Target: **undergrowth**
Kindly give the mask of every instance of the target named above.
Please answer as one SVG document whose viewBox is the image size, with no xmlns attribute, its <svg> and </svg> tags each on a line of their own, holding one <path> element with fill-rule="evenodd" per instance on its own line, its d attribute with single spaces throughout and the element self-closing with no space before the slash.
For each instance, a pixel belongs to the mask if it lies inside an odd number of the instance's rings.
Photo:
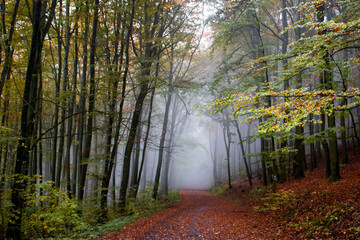
<svg viewBox="0 0 360 240">
<path fill-rule="evenodd" d="M 323 204 L 322 199 L 328 196 L 329 192 L 318 193 L 319 198 L 316 200 L 307 192 L 297 194 L 291 190 L 282 190 L 277 193 L 268 193 L 264 196 L 258 199 L 258 203 L 254 208 L 255 211 L 270 213 L 283 222 L 287 223 L 287 227 L 291 228 L 301 236 L 307 239 L 327 239 L 336 236 L 336 239 L 360 239 L 360 214 L 353 202 L 353 200 L 349 200 L 346 202 L 334 202 L 331 204 Z M 258 194 L 259 189 L 255 190 Z"/>
<path fill-rule="evenodd" d="M 266 212 L 270 211 L 275 212 L 281 210 L 288 210 L 288 208 L 294 204 L 297 195 L 292 190 L 284 191 L 283 190 L 277 193 L 270 193 L 268 194 L 259 201 L 262 202 L 258 205 L 254 207 L 256 211 Z"/>
<path fill-rule="evenodd" d="M 228 185 L 224 184 L 223 185 L 215 187 L 213 187 L 208 191 L 212 194 L 218 196 L 222 195 L 228 188 Z"/>
<path fill-rule="evenodd" d="M 24 239 L 91 239 L 102 234 L 107 233 L 121 229 L 126 225 L 134 221 L 140 217 L 145 217 L 168 206 L 180 201 L 180 196 L 178 192 L 170 190 L 168 196 L 161 196 L 156 200 L 151 198 L 150 190 L 145 191 L 140 193 L 137 199 L 127 199 L 127 216 L 121 216 L 115 209 L 109 210 L 109 221 L 104 224 L 100 225 L 97 221 L 99 210 L 99 203 L 91 198 L 84 199 L 82 207 L 76 199 L 69 198 L 67 192 L 61 191 L 53 187 L 52 182 L 48 182 L 35 185 L 36 190 L 26 193 L 27 204 L 25 208 L 23 225 Z M 8 211 L 11 205 L 6 194 L 2 196 L 2 203 L 0 206 L 1 219 L 0 217 L 1 228 L 5 230 L 11 216 Z M 6 232 L 1 231 L 1 236 Z M 42 191 L 41 195 L 37 194 Z"/>
</svg>

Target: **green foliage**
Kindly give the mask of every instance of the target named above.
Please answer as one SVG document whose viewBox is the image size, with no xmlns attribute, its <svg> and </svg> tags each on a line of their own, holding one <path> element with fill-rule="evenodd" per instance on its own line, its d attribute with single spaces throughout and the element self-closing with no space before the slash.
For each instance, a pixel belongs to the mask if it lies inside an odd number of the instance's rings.
<svg viewBox="0 0 360 240">
<path fill-rule="evenodd" d="M 243 170 L 243 171 L 238 172 L 237 174 L 238 178 L 245 178 L 247 176 L 246 171 Z"/>
<path fill-rule="evenodd" d="M 296 194 L 292 190 L 284 191 L 283 190 L 278 193 L 271 193 L 261 199 L 261 201 L 260 205 L 254 207 L 256 211 L 267 212 L 274 212 L 287 208 L 293 204 L 296 198 Z"/>
<path fill-rule="evenodd" d="M 255 137 L 293 138 L 297 137 L 303 140 L 303 136 L 291 135 L 291 131 L 296 127 L 303 127 L 309 123 L 320 124 L 319 116 L 324 114 L 330 116 L 341 114 L 357 106 L 360 101 L 360 88 L 354 88 L 346 89 L 351 86 L 357 86 L 355 69 L 359 66 L 359 56 L 353 53 L 350 59 L 344 60 L 342 54 L 352 48 L 358 48 L 358 42 L 360 30 L 359 10 L 360 4 L 356 1 L 338 1 L 335 5 L 327 1 L 312 0 L 304 2 L 297 6 L 287 2 L 287 15 L 301 13 L 301 19 L 282 30 L 282 34 L 286 33 L 290 34 L 289 43 L 284 54 L 279 54 L 266 46 L 272 40 L 267 35 L 267 31 L 272 27 L 267 18 L 269 13 L 261 13 L 265 9 L 269 9 L 266 1 L 251 1 L 247 6 L 233 2 L 224 5 L 224 11 L 214 24 L 215 26 L 214 48 L 223 47 L 224 58 L 215 85 L 220 91 L 212 102 L 203 108 L 210 114 L 215 114 L 231 108 L 233 117 L 249 123 L 258 130 Z M 243 44 L 247 38 L 241 38 L 242 34 L 247 34 L 244 25 L 261 33 L 258 42 L 251 38 L 252 44 Z M 340 128 L 329 128 L 325 132 L 319 133 L 307 142 L 321 141 L 329 138 Z M 321 14 L 318 7 L 323 4 L 326 10 L 336 12 L 330 20 L 319 22 L 317 15 Z M 290 35 L 298 30 L 302 33 L 299 40 Z M 284 90 L 284 82 L 288 83 L 288 89 Z M 246 49 L 251 49 L 254 54 L 249 54 Z M 346 99 L 347 104 L 338 104 Z M 226 87 L 219 88 L 220 84 Z M 251 19 L 251 15 L 257 16 Z"/>
<path fill-rule="evenodd" d="M 180 196 L 178 192 L 173 190 L 169 191 L 168 195 L 166 196 L 161 196 L 157 199 L 156 200 L 152 198 L 152 189 L 148 189 L 140 193 L 138 197 L 135 199 L 129 199 L 128 203 L 126 207 L 127 212 L 137 217 L 140 216 L 145 216 L 153 213 L 162 209 L 179 201 L 180 201 Z"/>
<path fill-rule="evenodd" d="M 19 138 L 17 135 L 15 130 L 2 126 L 0 126 L 0 146 L 12 145 L 16 145 L 17 141 L 18 143 Z"/>
<path fill-rule="evenodd" d="M 259 91 L 254 94 L 247 92 L 229 95 L 227 97 L 213 100 L 206 108 L 210 114 L 221 112 L 227 108 L 234 108 L 233 114 L 237 119 L 241 116 L 246 116 L 242 122 L 249 122 L 252 124 L 260 119 L 267 119 L 264 121 L 260 121 L 257 126 L 258 130 L 258 136 L 270 134 L 280 134 L 289 133 L 295 126 L 303 126 L 307 123 L 311 122 L 317 124 L 322 122 L 308 118 L 310 114 L 317 115 L 327 114 L 329 116 L 337 112 L 353 108 L 360 100 L 360 89 L 356 88 L 349 89 L 345 92 L 338 92 L 334 90 L 328 90 L 320 89 L 315 91 L 308 88 L 302 88 L 291 90 L 280 91 L 270 88 L 266 90 Z M 333 101 L 340 101 L 344 98 L 353 98 L 352 102 L 345 106 L 335 106 Z M 277 100 L 271 106 L 267 106 L 263 101 L 264 98 L 273 98 Z"/>
<path fill-rule="evenodd" d="M 311 238 L 315 236 L 328 236 L 329 233 L 337 229 L 341 229 L 341 234 L 348 239 L 358 239 L 354 236 L 359 236 L 360 232 L 359 226 L 347 225 L 343 225 L 342 223 L 344 219 L 349 218 L 356 219 L 354 218 L 360 219 L 360 217 L 355 215 L 356 208 L 350 203 L 341 203 L 334 205 L 325 207 L 325 209 L 316 217 L 310 216 L 305 219 L 311 219 L 308 221 L 302 221 L 288 224 L 293 227 L 296 231 L 300 232 L 306 236 L 307 238 Z"/>
<path fill-rule="evenodd" d="M 35 185 L 33 190 L 26 194 L 27 202 L 24 215 L 24 222 L 23 229 L 25 236 L 41 238 L 65 238 L 70 236 L 74 236 L 88 229 L 91 226 L 84 222 L 80 214 L 80 209 L 77 201 L 69 198 L 67 193 L 56 189 L 51 182 L 48 182 Z M 43 194 L 39 194 L 41 191 Z"/>
<path fill-rule="evenodd" d="M 160 198 L 156 200 L 152 199 L 152 191 L 150 188 L 138 194 L 140 195 L 135 199 L 128 199 L 128 204 L 126 207 L 127 213 L 130 215 L 124 216 L 119 216 L 114 213 L 113 219 L 102 225 L 96 225 L 78 234 L 71 236 L 77 239 L 88 239 L 96 237 L 102 234 L 107 233 L 121 229 L 126 225 L 134 221 L 140 217 L 145 217 L 151 215 L 151 214 L 175 203 L 180 201 L 180 194 L 176 191 L 169 191 L 168 196 L 160 196 Z"/>
<path fill-rule="evenodd" d="M 12 214 L 11 213 L 9 210 L 11 206 L 10 195 L 11 197 L 11 191 L 8 189 L 0 189 L 0 239 L 2 239 L 4 238 L 5 230 Z"/>
<path fill-rule="evenodd" d="M 111 220 L 106 223 L 102 225 L 97 225 L 87 229 L 88 230 L 71 236 L 69 239 L 90 239 L 95 238 L 100 235 L 105 233 L 109 233 L 123 228 L 126 225 L 136 220 L 136 216 L 122 216 Z"/>
<path fill-rule="evenodd" d="M 228 185 L 226 184 L 222 184 L 224 185 L 218 186 L 211 188 L 209 192 L 212 194 L 219 196 L 223 194 L 223 192 L 224 192 L 228 189 Z"/>
<path fill-rule="evenodd" d="M 251 193 L 252 197 L 256 197 L 263 193 L 265 191 L 266 187 L 264 186 L 258 186 L 256 187 L 251 190 Z"/>
<path fill-rule="evenodd" d="M 25 195 L 27 200 L 25 209 L 23 215 L 23 230 L 25 238 L 50 239 L 88 239 L 93 238 L 101 234 L 106 233 L 120 229 L 137 218 L 147 216 L 181 200 L 178 192 L 170 190 L 168 196 L 162 196 L 157 200 L 152 199 L 150 189 L 141 193 L 137 199 L 129 199 L 127 207 L 128 216 L 116 216 L 116 214 L 112 214 L 113 219 L 103 225 L 99 225 L 96 221 L 98 212 L 98 208 L 95 201 L 88 199 L 81 207 L 77 200 L 69 198 L 68 193 L 55 188 L 52 182 L 31 185 Z M 11 204 L 8 198 L 10 194 L 3 191 L 2 202 L 0 206 L 1 220 L 0 222 L 2 229 L 6 229 L 6 225 L 10 218 L 10 213 L 9 209 Z"/>
</svg>

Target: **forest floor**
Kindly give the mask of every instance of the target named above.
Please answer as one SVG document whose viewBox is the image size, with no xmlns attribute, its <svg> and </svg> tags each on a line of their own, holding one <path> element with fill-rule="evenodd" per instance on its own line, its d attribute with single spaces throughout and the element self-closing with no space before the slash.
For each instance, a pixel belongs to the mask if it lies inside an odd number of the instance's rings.
<svg viewBox="0 0 360 240">
<path fill-rule="evenodd" d="M 261 187 L 261 181 L 256 182 L 252 188 L 243 180 L 235 182 L 234 187 L 225 191 L 219 197 L 203 191 L 180 191 L 182 201 L 149 217 L 140 220 L 125 227 L 119 231 L 101 236 L 97 239 L 227 239 L 360 239 L 360 163 L 358 155 L 353 155 L 349 164 L 341 167 L 342 180 L 330 184 L 325 176 L 324 167 L 317 167 L 314 172 L 307 171 L 305 178 L 275 185 L 276 193 L 272 193 L 275 187 Z"/>
</svg>

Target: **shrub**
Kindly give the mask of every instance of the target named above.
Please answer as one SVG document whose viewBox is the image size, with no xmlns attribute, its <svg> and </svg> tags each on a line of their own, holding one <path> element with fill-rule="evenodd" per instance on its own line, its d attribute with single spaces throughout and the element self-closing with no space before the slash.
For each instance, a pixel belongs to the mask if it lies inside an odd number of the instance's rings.
<svg viewBox="0 0 360 240">
<path fill-rule="evenodd" d="M 281 191 L 278 193 L 271 193 L 261 199 L 261 203 L 260 205 L 255 207 L 255 210 L 263 212 L 274 211 L 282 210 L 283 209 L 287 208 L 292 205 L 292 204 L 296 198 L 296 194 L 291 190 L 287 190 L 289 191 Z"/>
<path fill-rule="evenodd" d="M 24 214 L 24 221 L 23 228 L 26 238 L 64 238 L 86 230 L 89 226 L 81 219 L 79 205 L 77 201 L 69 198 L 67 192 L 59 191 L 58 189 L 54 188 L 52 182 L 45 182 L 47 183 L 35 184 L 35 191 L 28 191 L 32 193 L 27 193 L 27 203 Z M 39 195 L 40 190 L 44 194 Z"/>
<path fill-rule="evenodd" d="M 253 197 L 257 197 L 258 195 L 263 193 L 266 188 L 265 186 L 258 186 L 256 187 L 251 190 L 251 196 Z"/>
<path fill-rule="evenodd" d="M 152 197 L 152 191 L 151 189 L 147 189 L 139 194 L 139 196 L 135 199 L 128 199 L 128 203 L 126 208 L 127 212 L 136 216 L 143 216 L 160 210 L 179 201 L 180 200 L 180 196 L 178 192 L 173 190 L 169 191 L 167 196 L 163 195 L 160 195 L 158 199 L 154 200 Z"/>
<path fill-rule="evenodd" d="M 220 195 L 228 189 L 228 186 L 225 184 L 222 185 L 217 187 L 215 187 L 211 188 L 209 192 L 212 194 L 219 196 Z"/>
</svg>

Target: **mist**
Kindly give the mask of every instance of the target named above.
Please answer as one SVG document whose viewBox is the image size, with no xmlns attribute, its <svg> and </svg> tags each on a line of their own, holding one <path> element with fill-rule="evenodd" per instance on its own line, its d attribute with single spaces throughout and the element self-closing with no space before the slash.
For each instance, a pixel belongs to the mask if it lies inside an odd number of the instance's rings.
<svg viewBox="0 0 360 240">
<path fill-rule="evenodd" d="M 186 130 L 179 140 L 181 146 L 179 151 L 174 158 L 174 172 L 173 172 L 175 180 L 174 187 L 177 189 L 203 189 L 201 190 L 209 189 L 212 185 L 213 178 L 212 175 L 213 168 L 211 158 L 209 151 L 210 138 L 209 135 L 209 120 L 202 116 L 191 116 L 187 125 L 188 126 Z"/>
</svg>

